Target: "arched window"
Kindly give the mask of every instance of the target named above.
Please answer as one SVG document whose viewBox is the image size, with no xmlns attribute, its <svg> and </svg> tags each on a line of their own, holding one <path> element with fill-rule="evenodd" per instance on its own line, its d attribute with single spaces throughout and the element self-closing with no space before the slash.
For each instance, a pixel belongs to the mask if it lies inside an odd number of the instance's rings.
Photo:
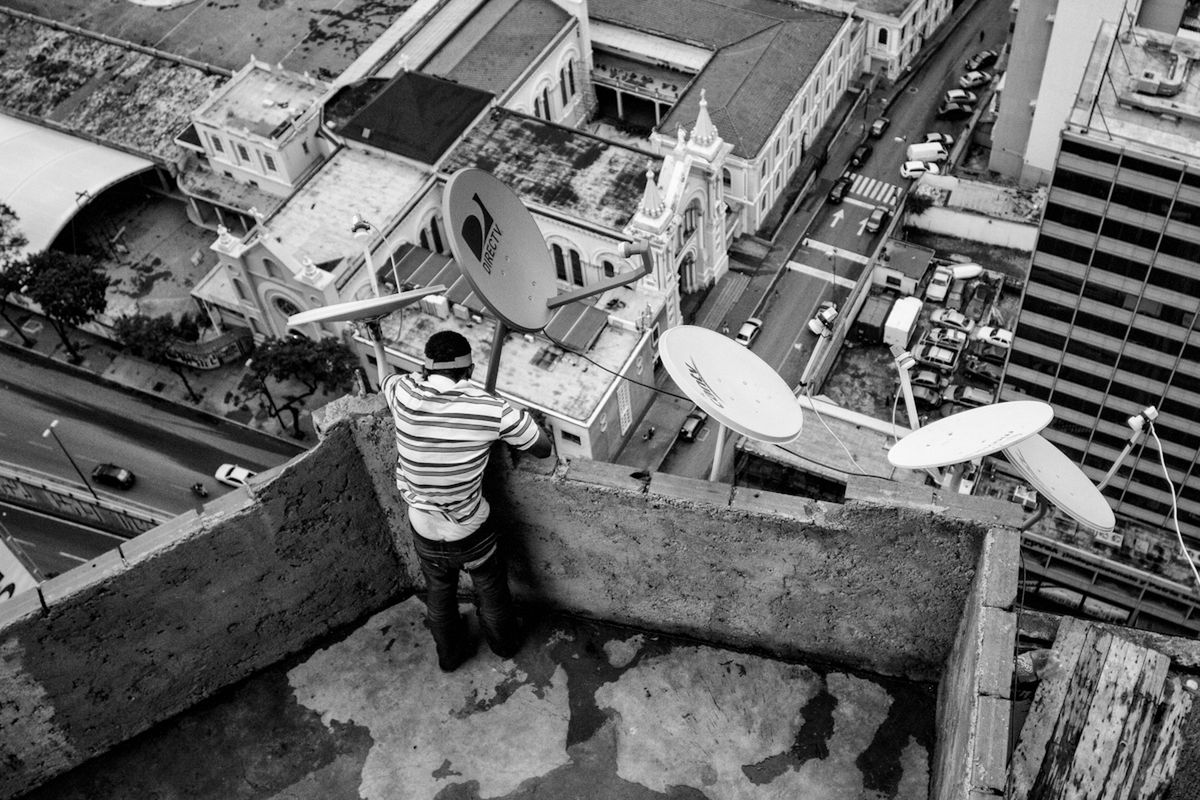
<svg viewBox="0 0 1200 800">
<path fill-rule="evenodd" d="M 559 244 L 554 244 L 551 249 L 555 266 L 557 279 L 566 282 L 568 279 L 563 252 L 563 248 Z"/>
<path fill-rule="evenodd" d="M 573 61 L 568 61 L 567 68 L 567 75 L 570 92 L 569 91 L 570 96 L 574 96 L 576 92 L 575 77 L 573 67 Z"/>
<path fill-rule="evenodd" d="M 560 94 L 562 106 L 565 108 L 568 102 L 570 96 L 568 93 L 568 85 L 566 71 L 565 67 L 560 70 Z"/>
<path fill-rule="evenodd" d="M 549 121 L 552 120 L 551 106 L 548 86 L 543 88 L 542 93 L 542 100 L 545 111 L 545 119 Z"/>
<path fill-rule="evenodd" d="M 881 27 L 878 32 L 877 44 L 885 46 L 888 44 L 888 30 Z"/>
<path fill-rule="evenodd" d="M 262 263 L 269 277 L 278 279 L 282 276 L 279 268 L 275 262 L 269 258 L 264 258 Z"/>
<path fill-rule="evenodd" d="M 439 219 L 435 214 L 430 221 L 430 226 L 433 248 L 438 254 L 444 254 L 444 248 L 440 230 Z"/>
<path fill-rule="evenodd" d="M 727 168 L 723 168 L 722 173 L 722 179 L 724 188 L 727 192 L 731 190 L 732 186 L 732 172 Z"/>
<path fill-rule="evenodd" d="M 287 317 L 300 313 L 301 309 L 298 307 L 286 297 L 277 297 L 274 301 L 275 308 L 284 316 Z"/>
<path fill-rule="evenodd" d="M 430 249 L 429 244 L 429 237 L 425 229 L 421 229 L 419 233 L 419 243 L 422 248 L 428 250 Z"/>
<path fill-rule="evenodd" d="M 569 250 L 571 265 L 572 281 L 575 285 L 580 287 L 584 286 L 584 280 L 581 262 L 580 255 L 575 249 Z"/>
<path fill-rule="evenodd" d="M 687 237 L 692 235 L 698 226 L 700 217 L 700 206 L 698 200 L 693 200 L 686 209 L 683 216 L 683 235 Z"/>
<path fill-rule="evenodd" d="M 238 297 L 242 300 L 248 300 L 248 295 L 246 289 L 242 280 L 241 279 L 235 278 L 233 282 Z"/>
<path fill-rule="evenodd" d="M 535 97 L 533 111 L 533 116 L 540 118 L 544 116 L 541 109 L 541 101 L 540 97 Z"/>
<path fill-rule="evenodd" d="M 602 260 L 602 266 L 603 276 L 606 278 L 610 278 L 614 277 L 616 273 L 616 269 L 613 263 L 607 259 Z"/>
</svg>

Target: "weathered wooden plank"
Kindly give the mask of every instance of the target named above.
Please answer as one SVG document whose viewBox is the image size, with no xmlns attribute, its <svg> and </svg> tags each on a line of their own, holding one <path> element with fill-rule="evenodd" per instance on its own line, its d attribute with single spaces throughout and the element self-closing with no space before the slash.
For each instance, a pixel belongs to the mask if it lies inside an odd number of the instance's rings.
<svg viewBox="0 0 1200 800">
<path fill-rule="evenodd" d="M 1068 788 L 1073 759 L 1084 731 L 1084 726 L 1114 641 L 1112 636 L 1088 625 L 1075 668 L 1069 680 L 1061 711 L 1054 723 L 1052 739 L 1029 793 L 1030 800 L 1062 800 Z"/>
<path fill-rule="evenodd" d="M 1154 740 L 1147 748 L 1148 754 L 1143 760 L 1142 769 L 1133 781 L 1135 792 L 1129 796 L 1138 800 L 1157 800 L 1166 794 L 1171 785 L 1184 739 L 1182 727 L 1192 708 L 1193 695 L 1184 689 L 1178 678 L 1170 677 L 1166 684 L 1160 711 L 1153 722 L 1152 732 Z"/>
<path fill-rule="evenodd" d="M 1119 736 L 1116 752 L 1109 755 L 1112 761 L 1109 780 L 1105 784 L 1103 794 L 1096 800 L 1127 800 L 1134 792 L 1133 787 L 1149 753 L 1149 744 L 1155 735 L 1156 719 L 1168 678 L 1168 671 L 1171 665 L 1170 659 L 1160 653 L 1149 651 L 1151 655 L 1148 659 L 1141 683 L 1129 706 L 1129 714 Z"/>
<path fill-rule="evenodd" d="M 1083 621 L 1072 618 L 1063 618 L 1058 628 L 1054 646 L 1054 658 L 1059 667 L 1056 672 L 1045 677 L 1039 685 L 1011 761 L 1007 793 L 1009 800 L 1027 800 L 1043 762 L 1066 697 L 1068 685 L 1075 670 L 1089 624 Z"/>
</svg>

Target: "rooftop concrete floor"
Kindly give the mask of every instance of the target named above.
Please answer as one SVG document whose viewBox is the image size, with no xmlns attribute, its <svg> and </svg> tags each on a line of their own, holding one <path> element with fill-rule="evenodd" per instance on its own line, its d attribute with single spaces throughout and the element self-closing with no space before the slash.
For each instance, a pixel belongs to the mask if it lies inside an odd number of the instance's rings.
<svg viewBox="0 0 1200 800">
<path fill-rule="evenodd" d="M 934 687 L 791 663 L 576 619 L 553 617 L 532 622 L 525 648 L 512 660 L 500 660 L 484 648 L 454 674 L 438 671 L 420 599 L 400 602 L 298 658 L 272 667 L 27 795 L 25 800 L 124 799 L 269 800 L 533 798 L 710 798 L 810 798 L 814 800 L 926 799 L 933 740 Z"/>
</svg>

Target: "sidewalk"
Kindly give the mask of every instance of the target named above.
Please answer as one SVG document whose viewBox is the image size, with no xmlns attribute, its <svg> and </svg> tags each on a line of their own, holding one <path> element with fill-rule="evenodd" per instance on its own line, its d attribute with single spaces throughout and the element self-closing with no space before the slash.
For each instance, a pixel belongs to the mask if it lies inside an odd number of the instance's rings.
<svg viewBox="0 0 1200 800">
<path fill-rule="evenodd" d="M 72 330 L 69 335 L 82 358 L 81 362 L 72 365 L 68 352 L 49 321 L 43 316 L 20 309 L 10 309 L 9 314 L 34 343 L 29 348 L 23 344 L 21 336 L 0 319 L 0 347 L 18 357 L 48 359 L 60 369 L 92 374 L 98 379 L 168 402 L 209 413 L 296 444 L 297 440 L 292 435 L 290 414 L 282 414 L 284 425 L 271 415 L 264 396 L 258 392 L 248 395 L 237 388 L 245 371 L 244 363 L 229 364 L 213 370 L 184 369 L 188 382 L 201 400 L 193 401 L 179 376 L 168 367 L 152 363 L 125 353 L 114 343 L 83 330 Z M 314 443 L 317 437 L 311 421 L 311 411 L 336 398 L 318 393 L 308 398 L 300 417 L 300 429 L 306 436 L 301 442 Z M 288 394 L 300 394 L 306 390 L 299 384 L 289 385 L 271 381 L 268 388 L 277 403 Z"/>
</svg>

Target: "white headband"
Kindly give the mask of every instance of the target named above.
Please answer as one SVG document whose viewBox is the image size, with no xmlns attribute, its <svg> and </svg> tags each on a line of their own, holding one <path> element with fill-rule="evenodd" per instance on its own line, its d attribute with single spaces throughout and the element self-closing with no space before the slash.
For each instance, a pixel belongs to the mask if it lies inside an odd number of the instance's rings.
<svg viewBox="0 0 1200 800">
<path fill-rule="evenodd" d="M 450 361 L 434 362 L 431 357 L 426 356 L 424 363 L 425 368 L 431 370 L 446 370 L 466 368 L 473 365 L 472 354 L 468 353 Z"/>
</svg>

